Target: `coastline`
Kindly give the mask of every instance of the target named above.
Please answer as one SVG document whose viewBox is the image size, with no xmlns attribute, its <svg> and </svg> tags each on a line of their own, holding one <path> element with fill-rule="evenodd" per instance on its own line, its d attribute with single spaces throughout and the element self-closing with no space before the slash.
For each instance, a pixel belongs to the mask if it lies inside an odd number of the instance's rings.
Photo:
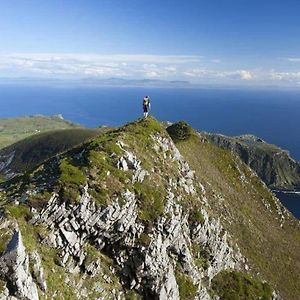
<svg viewBox="0 0 300 300">
<path fill-rule="evenodd" d="M 276 189 L 278 190 L 272 190 L 272 191 L 280 201 L 294 216 L 296 218 L 299 220 L 300 220 L 300 191 L 299 189 L 291 190 L 282 190 Z"/>
<path fill-rule="evenodd" d="M 281 189 L 271 189 L 272 192 L 275 193 L 291 194 L 295 194 L 300 195 L 300 189 L 289 190 Z"/>
</svg>

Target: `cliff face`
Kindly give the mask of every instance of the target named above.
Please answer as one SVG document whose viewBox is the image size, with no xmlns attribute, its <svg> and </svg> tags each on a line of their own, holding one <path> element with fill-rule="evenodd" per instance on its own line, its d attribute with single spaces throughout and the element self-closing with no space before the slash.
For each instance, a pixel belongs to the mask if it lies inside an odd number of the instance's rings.
<svg viewBox="0 0 300 300">
<path fill-rule="evenodd" d="M 258 175 L 270 188 L 277 189 L 296 189 L 300 188 L 300 164 L 291 158 L 287 152 L 273 145 L 267 143 L 261 139 L 251 135 L 246 135 L 234 137 L 229 137 L 224 135 L 201 132 L 201 136 L 216 145 L 224 149 L 226 149 L 237 155 L 258 174 Z"/>
<path fill-rule="evenodd" d="M 199 169 L 197 165 L 183 157 L 184 147 L 179 151 L 166 131 L 153 118 L 129 124 L 119 129 L 108 132 L 90 142 L 46 162 L 29 174 L 2 185 L 1 206 L 1 218 L 0 299 L 205 299 L 241 297 L 272 299 L 288 295 L 290 299 L 296 299 L 297 282 L 294 290 L 285 289 L 266 272 L 257 273 L 259 262 L 245 256 L 244 245 L 218 213 L 213 203 L 223 195 L 211 195 L 210 183 L 198 175 Z M 273 200 L 260 199 L 263 209 L 262 213 L 273 217 L 278 231 L 289 230 L 290 223 L 299 230 L 298 223 L 293 218 L 266 189 L 267 196 Z M 177 145 L 181 147 L 186 143 L 201 143 L 199 137 L 191 130 L 191 136 L 186 137 Z M 236 184 L 243 184 L 247 179 L 248 173 L 239 174 Z M 273 202 L 278 206 L 274 211 L 266 207 Z M 229 282 L 234 282 L 229 295 L 226 286 Z M 250 173 L 260 187 L 264 189 L 254 173 Z M 300 245 L 298 235 L 293 245 Z M 294 270 L 300 270 L 298 264 Z M 227 197 L 225 189 L 223 197 Z"/>
</svg>

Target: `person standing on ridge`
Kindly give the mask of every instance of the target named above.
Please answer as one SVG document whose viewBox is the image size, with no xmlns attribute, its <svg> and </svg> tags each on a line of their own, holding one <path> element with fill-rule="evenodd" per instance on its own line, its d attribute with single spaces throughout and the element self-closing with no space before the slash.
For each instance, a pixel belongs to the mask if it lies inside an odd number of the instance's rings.
<svg viewBox="0 0 300 300">
<path fill-rule="evenodd" d="M 145 96 L 143 99 L 143 104 L 144 118 L 147 119 L 149 111 L 150 111 L 151 103 L 150 105 L 150 100 L 149 96 Z"/>
</svg>

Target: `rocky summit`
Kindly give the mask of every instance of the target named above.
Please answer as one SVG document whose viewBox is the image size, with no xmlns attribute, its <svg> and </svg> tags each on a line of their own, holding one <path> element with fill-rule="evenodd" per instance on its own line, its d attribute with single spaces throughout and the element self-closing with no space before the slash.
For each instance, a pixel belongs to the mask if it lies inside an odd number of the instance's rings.
<svg viewBox="0 0 300 300">
<path fill-rule="evenodd" d="M 299 299 L 300 291 L 300 224 L 281 204 L 254 172 L 236 156 L 211 144 L 184 122 L 174 124 L 165 130 L 154 118 L 148 118 L 106 132 L 70 150 L 49 159 L 25 174 L 1 184 L 0 247 L 0 299 L 218 299 Z"/>
</svg>

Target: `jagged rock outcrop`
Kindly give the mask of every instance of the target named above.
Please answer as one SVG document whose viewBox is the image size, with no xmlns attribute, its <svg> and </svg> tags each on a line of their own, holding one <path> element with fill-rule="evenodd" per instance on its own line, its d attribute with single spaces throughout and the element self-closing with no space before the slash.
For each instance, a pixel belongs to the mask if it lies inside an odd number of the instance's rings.
<svg viewBox="0 0 300 300">
<path fill-rule="evenodd" d="M 156 134 L 153 138 L 155 142 L 153 147 L 155 151 L 163 151 L 159 154 L 172 161 L 178 163 L 180 177 L 176 178 L 169 178 L 169 184 L 164 214 L 158 221 L 151 231 L 147 247 L 140 245 L 138 240 L 144 233 L 145 226 L 138 220 L 137 207 L 137 196 L 128 190 L 119 196 L 123 199 L 113 199 L 111 204 L 106 207 L 97 207 L 93 198 L 89 193 L 88 185 L 84 187 L 80 202 L 76 205 L 62 202 L 58 194 L 53 194 L 46 207 L 32 218 L 30 223 L 35 225 L 42 224 L 51 230 L 50 234 L 41 242 L 61 250 L 60 261 L 61 265 L 69 267 L 71 271 L 78 270 L 83 267 L 86 256 L 84 245 L 88 243 L 95 245 L 99 250 L 110 249 L 111 255 L 121 269 L 121 273 L 129 286 L 142 294 L 161 299 L 179 299 L 179 293 L 175 273 L 176 261 L 180 261 L 184 270 L 198 287 L 198 292 L 202 299 L 211 299 L 202 280 L 206 276 L 209 282 L 221 270 L 229 268 L 241 267 L 242 257 L 237 248 L 234 251 L 227 241 L 227 235 L 218 220 L 209 219 L 207 212 L 202 208 L 203 224 L 195 223 L 195 227 L 191 229 L 188 220 L 188 215 L 179 203 L 181 199 L 175 196 L 184 192 L 188 195 L 196 195 L 196 190 L 194 184 L 194 173 L 182 157 L 171 140 Z M 117 162 L 117 167 L 125 172 L 133 169 L 132 183 L 142 182 L 149 173 L 141 168 L 141 163 L 136 155 L 125 149 L 126 145 L 119 140 L 118 144 L 124 153 Z M 192 243 L 198 243 L 208 254 L 210 258 L 207 264 L 207 270 L 197 268 L 190 250 Z M 120 200 L 124 203 L 121 207 Z"/>
<path fill-rule="evenodd" d="M 39 251 L 32 251 L 29 255 L 29 259 L 32 265 L 32 273 L 33 277 L 42 291 L 45 292 L 47 291 L 47 284 L 45 279 L 44 270 L 43 266 L 42 265 L 41 258 L 38 252 Z"/>
<path fill-rule="evenodd" d="M 29 257 L 26 253 L 26 251 L 22 240 L 22 236 L 20 230 L 16 229 L 4 253 L 0 258 L 0 276 L 6 280 L 6 288 L 3 294 L 3 299 L 7 298 L 8 300 L 12 296 L 17 298 L 29 300 L 39 300 L 38 291 L 36 285 L 33 280 L 32 276 L 29 270 Z"/>
</svg>

